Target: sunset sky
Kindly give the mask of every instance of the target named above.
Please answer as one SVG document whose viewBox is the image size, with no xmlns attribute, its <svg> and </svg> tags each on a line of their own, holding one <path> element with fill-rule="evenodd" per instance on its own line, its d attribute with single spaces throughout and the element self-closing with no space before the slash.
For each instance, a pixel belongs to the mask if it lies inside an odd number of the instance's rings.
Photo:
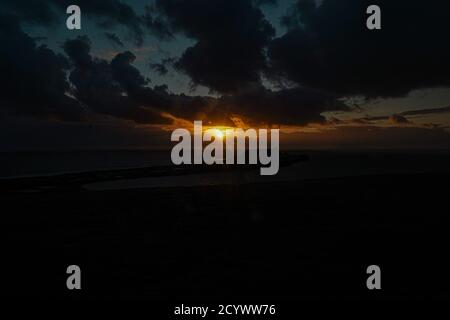
<svg viewBox="0 0 450 320">
<path fill-rule="evenodd" d="M 366 8 L 374 1 L 358 0 L 177 0 L 84 1 L 46 0 L 39 1 L 3 0 L 0 4 L 0 123 L 3 133 L 0 137 L 0 151 L 34 149 L 101 148 L 170 148 L 170 131 L 199 119 L 209 126 L 266 127 L 281 127 L 282 146 L 293 148 L 450 148 L 450 3 L 442 1 L 384 0 L 375 1 L 382 9 L 382 30 L 371 31 L 366 28 Z M 71 4 L 79 5 L 82 12 L 82 30 L 67 30 L 65 8 Z"/>
</svg>

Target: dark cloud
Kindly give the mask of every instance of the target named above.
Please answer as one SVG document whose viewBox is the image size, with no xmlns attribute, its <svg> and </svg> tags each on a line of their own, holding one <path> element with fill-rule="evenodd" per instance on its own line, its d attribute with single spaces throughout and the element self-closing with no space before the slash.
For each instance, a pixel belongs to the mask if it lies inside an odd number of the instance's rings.
<svg viewBox="0 0 450 320">
<path fill-rule="evenodd" d="M 65 52 L 70 58 L 75 66 L 77 67 L 86 69 L 90 67 L 93 61 L 90 53 L 91 47 L 91 43 L 88 37 L 86 35 L 80 36 L 74 40 L 69 40 L 64 43 L 63 48 Z"/>
<path fill-rule="evenodd" d="M 66 72 L 68 68 L 68 60 L 63 56 L 55 53 L 43 45 L 37 46 L 34 40 L 22 31 L 17 20 L 9 16 L 1 15 L 0 21 L 0 106 L 16 114 L 29 114 L 42 117 L 52 117 L 65 120 L 79 120 L 84 117 L 84 112 L 79 103 L 68 94 L 70 87 L 66 77 Z"/>
<path fill-rule="evenodd" d="M 93 57 L 91 53 L 91 42 L 87 36 L 81 36 L 63 43 L 64 56 L 56 53 L 44 46 L 36 46 L 34 40 L 24 33 L 16 20 L 6 17 L 2 20 L 1 43 L 9 44 L 1 47 L 0 54 L 2 68 L 1 85 L 3 105 L 18 113 L 70 120 L 81 120 L 96 114 L 107 115 L 147 124 L 166 124 L 172 122 L 163 113 L 189 120 L 206 120 L 212 123 L 233 124 L 231 119 L 236 116 L 250 119 L 253 123 L 282 124 L 305 123 L 309 121 L 319 122 L 324 120 L 320 113 L 329 109 L 342 110 L 343 106 L 335 102 L 335 97 L 316 91 L 298 88 L 278 91 L 271 91 L 260 86 L 241 88 L 238 93 L 217 98 L 176 95 L 169 92 L 166 86 L 149 87 L 150 82 L 133 64 L 135 57 L 132 52 L 126 51 L 118 54 L 110 61 Z M 173 64 L 173 58 L 163 59 L 163 64 Z"/>
<path fill-rule="evenodd" d="M 80 70 L 73 70 L 70 79 L 77 89 L 77 97 L 90 106 L 96 106 L 95 111 L 104 113 L 111 112 L 110 108 L 117 111 L 117 107 L 113 108 L 114 102 L 122 100 L 128 103 L 125 110 L 135 110 L 137 107 L 140 112 L 131 114 L 138 116 L 134 121 L 146 123 L 150 122 L 163 123 L 169 120 L 158 117 L 153 118 L 145 117 L 144 110 L 156 115 L 167 113 L 178 118 L 190 120 L 206 120 L 213 124 L 233 124 L 232 118 L 238 116 L 256 125 L 265 124 L 304 124 L 311 122 L 319 123 L 325 120 L 319 113 L 331 110 L 349 110 L 344 104 L 336 102 L 335 97 L 325 93 L 307 89 L 297 88 L 275 91 L 265 89 L 260 87 L 246 90 L 242 90 L 234 95 L 226 95 L 220 98 L 194 97 L 181 94 L 177 95 L 169 93 L 166 86 L 148 87 L 149 82 L 133 64 L 135 57 L 133 53 L 127 51 L 119 54 L 109 63 L 98 59 L 92 60 L 88 69 L 94 69 L 91 71 L 81 70 L 83 77 L 83 83 L 78 78 Z M 95 88 L 100 93 L 98 99 L 93 101 L 82 97 L 82 92 L 93 92 Z M 80 55 L 85 56 L 85 43 L 80 43 Z M 67 52 L 74 61 L 78 60 L 78 55 Z M 112 106 L 106 109 L 106 105 L 101 100 L 113 97 L 106 102 Z M 91 91 L 82 88 L 87 85 L 92 85 Z M 114 113 L 114 115 L 121 117 L 127 117 L 127 115 Z M 85 42 L 82 38 L 74 42 Z M 101 106 L 105 106 L 99 109 L 99 99 Z M 64 47 L 69 47 L 70 41 Z"/>
<path fill-rule="evenodd" d="M 216 99 L 204 97 L 195 97 L 187 96 L 183 94 L 177 95 L 169 93 L 167 86 L 163 85 L 152 88 L 148 86 L 149 80 L 144 77 L 136 67 L 132 65 L 135 59 L 134 53 L 129 52 L 124 52 L 119 54 L 112 60 L 110 65 L 113 78 L 124 90 L 128 98 L 137 104 L 151 109 L 159 114 L 166 113 L 176 117 L 191 120 L 198 119 L 203 114 L 210 113 Z M 166 118 L 159 118 L 160 123 L 167 123 L 170 121 Z"/>
<path fill-rule="evenodd" d="M 303 125 L 309 123 L 321 123 L 326 120 L 320 113 L 332 110 L 349 110 L 346 105 L 336 100 L 336 97 L 323 92 L 302 88 L 295 88 L 276 91 L 260 88 L 243 92 L 233 96 L 225 96 L 220 99 L 221 109 L 230 113 L 243 116 L 255 124 L 265 123 L 268 124 Z"/>
<path fill-rule="evenodd" d="M 265 5 L 276 5 L 278 1 L 279 0 L 253 0 L 254 4 L 258 6 Z"/>
<path fill-rule="evenodd" d="M 402 96 L 415 89 L 450 85 L 450 42 L 446 39 L 450 28 L 448 22 L 450 18 L 450 2 L 435 0 L 425 2 L 416 0 L 380 0 L 375 2 L 382 8 L 382 30 L 370 31 L 366 28 L 366 9 L 374 1 L 332 0 L 324 0 L 319 7 L 314 0 L 298 0 L 291 13 L 282 20 L 289 30 L 285 35 L 272 41 L 269 47 L 268 53 L 271 61 L 273 77 L 285 77 L 299 84 L 335 93 L 342 96 L 361 95 L 370 98 L 375 97 Z"/>
<path fill-rule="evenodd" d="M 380 128 L 376 126 L 343 126 L 330 130 L 323 130 L 314 134 L 297 134 L 285 135 L 285 140 L 281 139 L 282 148 L 295 148 L 314 149 L 318 146 L 342 149 L 380 149 L 380 147 L 387 149 L 442 149 L 442 147 L 448 148 L 450 144 L 450 132 L 443 129 L 420 128 L 412 126 L 393 126 Z"/>
<path fill-rule="evenodd" d="M 79 0 L 75 3 L 70 0 L 1 0 L 0 9 L 4 12 L 15 15 L 22 21 L 44 25 L 51 25 L 57 23 L 64 23 L 67 16 L 66 9 L 69 5 L 76 4 L 81 8 L 82 16 L 89 18 L 94 18 L 98 26 L 108 29 L 116 25 L 125 27 L 133 38 L 137 45 L 142 45 L 145 33 L 145 29 L 143 17 L 137 14 L 132 7 L 122 1 L 116 0 L 105 0 L 99 1 L 83 0 Z"/>
<path fill-rule="evenodd" d="M 114 79 L 129 93 L 135 92 L 141 89 L 149 83 L 149 79 L 146 79 L 140 72 L 137 68 L 132 65 L 136 58 L 134 54 L 128 51 L 121 53 L 117 54 L 111 62 L 111 68 Z"/>
<path fill-rule="evenodd" d="M 450 113 L 450 106 L 446 106 L 448 107 L 435 108 L 425 109 L 415 110 L 407 111 L 400 114 L 403 116 L 409 116 L 424 115 L 433 114 Z"/>
<path fill-rule="evenodd" d="M 59 20 L 62 14 L 57 12 L 53 6 L 52 1 L 38 0 L 2 0 L 0 3 L 0 11 L 6 14 L 12 15 L 16 17 L 22 21 L 48 26 L 54 23 Z"/>
<path fill-rule="evenodd" d="M 90 52 L 91 44 L 86 35 L 65 42 L 64 49 L 73 65 L 69 78 L 73 86 L 73 95 L 92 112 L 130 120 L 143 124 L 168 124 L 173 121 L 161 115 L 164 113 L 186 119 L 195 119 L 196 114 L 206 112 L 210 103 L 210 98 L 184 96 L 169 93 L 166 86 L 156 86 L 152 88 L 148 86 L 150 81 L 140 73 L 133 63 L 136 57 L 129 50 L 118 54 L 110 61 L 93 57 Z"/>
<path fill-rule="evenodd" d="M 193 40 L 194 44 L 181 53 L 180 58 L 166 58 L 157 63 L 151 63 L 150 68 L 161 75 L 167 74 L 169 66 L 187 74 L 195 85 L 203 85 L 223 95 L 215 97 L 199 97 L 171 93 L 166 85 L 151 87 L 151 82 L 134 64 L 136 57 L 131 51 L 123 50 L 110 61 L 94 57 L 91 52 L 91 43 L 86 36 L 66 41 L 63 46 L 65 55 L 57 54 L 43 46 L 37 46 L 33 40 L 20 30 L 16 21 L 15 27 L 6 20 L 1 42 L 9 44 L 0 50 L 6 72 L 2 77 L 2 91 L 9 91 L 2 99 L 11 99 L 15 93 L 22 99 L 25 86 L 37 103 L 33 110 L 28 103 L 10 104 L 15 110 L 33 114 L 51 115 L 63 119 L 81 118 L 89 114 L 103 114 L 147 124 L 166 124 L 171 121 L 165 114 L 189 120 L 205 120 L 215 124 L 231 124 L 237 116 L 253 124 L 279 124 L 300 125 L 325 122 L 324 111 L 346 111 L 350 109 L 338 98 L 343 96 L 362 95 L 369 98 L 381 96 L 400 96 L 416 88 L 450 85 L 450 44 L 442 38 L 442 34 L 433 30 L 446 30 L 446 13 L 441 13 L 447 5 L 442 4 L 435 18 L 425 12 L 420 20 L 418 2 L 399 0 L 394 4 L 380 1 L 383 11 L 383 30 L 372 32 L 365 27 L 367 1 L 356 2 L 348 0 L 336 1 L 324 0 L 321 6 L 317 6 L 315 1 L 299 0 L 283 21 L 289 31 L 283 36 L 273 40 L 274 30 L 258 6 L 273 1 L 237 0 L 155 0 L 141 17 L 129 6 L 120 1 L 110 0 L 104 2 L 78 1 L 84 13 L 96 17 L 102 27 L 117 25 L 125 26 L 140 44 L 146 27 L 162 39 L 173 39 L 179 32 Z M 69 1 L 41 0 L 43 13 L 38 11 L 33 21 L 41 23 L 53 21 L 51 12 L 65 8 Z M 27 10 L 39 4 L 33 0 L 28 7 L 19 2 L 5 1 L 9 11 L 29 21 Z M 269 89 L 263 86 L 261 74 L 290 85 Z M 406 123 L 408 114 L 399 113 L 382 119 L 398 124 Z M 123 47 L 122 41 L 115 33 L 108 31 L 104 35 L 117 46 Z M 369 123 L 375 119 L 360 119 Z M 266 56 L 267 48 L 270 60 Z"/>
<path fill-rule="evenodd" d="M 124 44 L 120 39 L 115 33 L 111 33 L 107 32 L 106 31 L 105 36 L 114 46 L 122 47 L 123 49 L 124 45 Z"/>
<path fill-rule="evenodd" d="M 74 94 L 76 98 L 92 111 L 96 113 L 100 113 L 134 121 L 138 123 L 162 123 L 167 122 L 156 112 L 142 105 L 130 98 L 127 94 L 127 90 L 133 90 L 136 86 L 140 86 L 146 84 L 146 80 L 140 76 L 136 69 L 123 71 L 121 65 L 129 63 L 134 57 L 131 53 L 127 52 L 117 55 L 111 64 L 107 61 L 103 59 L 93 58 L 90 53 L 91 44 L 87 37 L 79 37 L 75 39 L 66 41 L 64 45 L 64 49 L 73 65 L 73 69 L 70 74 L 69 78 L 74 87 Z"/>
<path fill-rule="evenodd" d="M 157 128 L 147 128 L 144 130 L 127 121 L 104 121 L 104 118 L 100 121 L 70 123 L 58 121 L 50 121 L 41 118 L 17 117 L 0 117 L 0 125 L 2 129 L 2 135 L 0 135 L 0 148 L 2 152 L 6 151 L 33 150 L 79 150 L 92 149 L 96 150 L 115 149 L 151 148 L 166 149 L 170 140 L 170 132 L 166 132 Z"/>
<path fill-rule="evenodd" d="M 95 17 L 98 25 L 105 28 L 109 28 L 116 25 L 124 26 L 130 33 L 134 39 L 137 45 L 142 45 L 144 36 L 144 31 L 142 23 L 142 17 L 137 14 L 131 6 L 119 0 L 104 0 L 100 1 L 84 0 L 78 0 L 77 4 L 82 10 L 83 14 Z M 65 10 L 70 5 L 74 2 L 70 0 L 51 0 L 56 5 L 61 7 Z"/>
<path fill-rule="evenodd" d="M 274 29 L 264 16 L 259 6 L 275 3 L 270 0 L 156 0 L 141 13 L 137 13 L 126 3 L 118 0 L 94 1 L 78 1 L 84 16 L 94 21 L 101 30 L 93 30 L 92 35 L 103 35 L 123 52 L 108 51 L 104 58 L 96 57 L 93 52 L 105 52 L 105 47 L 92 48 L 93 43 L 85 36 L 65 41 L 61 50 L 51 50 L 39 42 L 42 38 L 31 38 L 19 28 L 21 22 L 49 26 L 57 22 L 64 28 L 65 9 L 71 2 L 63 0 L 21 1 L 4 0 L 0 5 L 0 10 L 9 14 L 0 17 L 0 118 L 10 125 L 11 132 L 15 132 L 16 122 L 4 119 L 19 118 L 19 114 L 37 116 L 44 127 L 50 124 L 54 129 L 44 137 L 49 140 L 57 132 L 70 132 L 70 142 L 76 142 L 82 130 L 86 141 L 95 138 L 100 130 L 107 135 L 97 145 L 105 144 L 112 132 L 115 139 L 138 124 L 170 124 L 178 118 L 191 121 L 200 119 L 211 125 L 232 125 L 238 123 L 256 127 L 260 125 L 304 125 L 315 123 L 336 125 L 335 129 L 308 136 L 312 145 L 327 143 L 332 146 L 349 141 L 356 146 L 389 145 L 413 144 L 422 146 L 448 144 L 449 132 L 435 125 L 406 125 L 413 116 L 450 112 L 450 107 L 416 110 L 399 113 L 392 110 L 384 116 L 347 120 L 331 119 L 327 121 L 321 113 L 328 111 L 349 111 L 349 107 L 341 101 L 358 101 L 361 95 L 366 98 L 402 96 L 414 89 L 450 85 L 450 43 L 447 39 L 450 4 L 434 0 L 425 3 L 413 0 L 377 1 L 382 8 L 383 30 L 371 32 L 365 26 L 367 1 L 324 0 L 320 7 L 316 1 L 302 0 L 297 2 L 282 22 L 288 33 L 274 40 Z M 125 47 L 120 29 L 127 30 L 135 43 L 141 45 L 147 31 L 164 40 L 177 41 L 182 34 L 189 38 L 189 47 L 185 50 L 184 43 L 169 42 L 170 53 L 161 51 L 139 62 L 156 59 L 149 64 L 152 71 L 162 75 L 174 70 L 187 74 L 195 85 L 203 85 L 218 94 L 211 97 L 172 93 L 167 85 L 154 86 L 138 66 L 134 52 Z M 119 123 L 122 129 L 98 129 L 96 120 L 102 123 Z M 381 129 L 376 128 L 376 121 L 391 122 L 391 126 Z M 58 138 L 58 145 L 66 146 L 68 133 Z M 22 127 L 34 121 L 29 117 L 16 123 Z M 16 131 L 29 133 L 40 129 L 33 128 Z M 53 119 L 72 121 L 69 125 Z M 351 99 L 342 100 L 342 96 L 356 96 Z M 136 53 L 141 59 L 144 51 Z M 140 141 L 148 138 L 143 134 Z M 55 39 L 46 39 L 53 44 Z"/>
<path fill-rule="evenodd" d="M 187 73 L 195 84 L 204 85 L 215 91 L 226 93 L 222 98 L 197 97 L 171 94 L 166 86 L 150 87 L 150 82 L 133 64 L 135 57 L 132 52 L 126 51 L 118 54 L 110 61 L 93 57 L 91 53 L 91 41 L 85 36 L 66 41 L 62 47 L 68 58 L 57 56 L 61 61 L 60 79 L 64 85 L 63 93 L 70 93 L 74 98 L 66 97 L 80 109 L 82 114 L 101 114 L 132 120 L 138 123 L 165 124 L 171 121 L 163 113 L 189 120 L 203 119 L 212 123 L 233 124 L 231 119 L 238 116 L 256 124 L 301 124 L 325 121 L 319 113 L 329 110 L 343 110 L 347 108 L 336 101 L 336 97 L 319 90 L 300 88 L 273 91 L 262 87 L 260 75 L 267 67 L 265 49 L 274 34 L 274 30 L 258 7 L 263 2 L 250 0 L 238 1 L 219 0 L 209 1 L 157 0 L 153 6 L 147 6 L 144 17 L 139 17 L 131 8 L 119 1 L 110 0 L 103 3 L 82 1 L 78 3 L 83 13 L 97 17 L 103 27 L 119 24 L 126 26 L 138 40 L 142 38 L 142 23 L 162 38 L 168 39 L 176 33 L 183 33 L 197 42 L 187 49 L 178 60 L 168 58 L 149 66 L 161 74 L 166 74 L 168 65 Z M 38 15 L 40 23 L 52 23 L 54 10 L 65 8 L 68 2 L 47 0 L 43 2 L 43 13 Z M 32 1 L 28 6 L 8 1 L 9 11 L 13 10 L 27 21 L 27 10 L 39 4 Z M 117 45 L 124 45 L 115 33 L 106 32 L 104 36 Z"/>
<path fill-rule="evenodd" d="M 48 38 L 44 36 L 35 36 L 37 37 L 32 37 L 32 39 L 36 42 L 38 42 L 48 40 Z"/>
<path fill-rule="evenodd" d="M 353 123 L 368 124 L 374 121 L 388 121 L 392 124 L 400 124 L 411 123 L 406 117 L 414 116 L 418 116 L 434 114 L 450 113 L 450 107 L 442 107 L 440 108 L 435 108 L 412 110 L 406 111 L 399 113 L 391 115 L 371 116 L 360 118 L 355 119 L 351 119 L 352 124 Z"/>
<path fill-rule="evenodd" d="M 202 85 L 220 93 L 232 93 L 249 86 L 259 85 L 260 81 L 260 72 L 266 68 L 266 58 L 264 49 L 274 35 L 274 30 L 270 23 L 266 20 L 261 10 L 250 0 L 156 0 L 155 7 L 158 13 L 163 16 L 172 33 L 180 32 L 197 41 L 194 45 L 188 48 L 181 56 L 176 65 L 177 69 L 188 74 L 195 85 Z"/>
<path fill-rule="evenodd" d="M 101 59 L 93 59 L 89 53 L 89 41 L 85 38 L 79 38 L 65 43 L 66 52 L 77 67 L 71 74 L 70 79 L 75 86 L 76 97 L 96 111 L 113 115 L 124 118 L 130 118 L 137 122 L 150 123 L 167 123 L 168 119 L 159 117 L 163 112 L 179 118 L 190 120 L 207 120 L 214 124 L 233 124 L 231 119 L 236 116 L 248 119 L 254 124 L 304 124 L 310 122 L 323 122 L 324 118 L 319 113 L 331 110 L 349 110 L 344 104 L 337 102 L 334 96 L 322 92 L 306 89 L 297 88 L 278 91 L 273 91 L 260 87 L 246 90 L 242 90 L 234 95 L 226 95 L 220 98 L 194 97 L 181 94 L 177 95 L 169 93 L 166 86 L 149 87 L 149 82 L 133 64 L 136 58 L 132 52 L 127 51 L 117 54 L 110 63 Z"/>
</svg>

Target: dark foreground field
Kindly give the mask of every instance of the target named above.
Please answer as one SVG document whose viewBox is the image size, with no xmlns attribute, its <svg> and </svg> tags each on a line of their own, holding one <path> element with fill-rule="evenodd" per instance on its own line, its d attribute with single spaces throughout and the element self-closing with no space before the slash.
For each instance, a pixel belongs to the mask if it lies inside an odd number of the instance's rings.
<svg viewBox="0 0 450 320">
<path fill-rule="evenodd" d="M 143 298 L 174 301 L 266 301 L 331 298 L 381 299 L 400 298 L 450 298 L 449 217 L 450 174 L 429 174 L 389 175 L 233 186 L 199 187 L 93 192 L 79 190 L 30 193 L 2 193 L 1 227 L 6 239 L 2 253 L 2 295 L 84 298 Z M 82 272 L 82 290 L 78 292 L 66 290 L 66 267 L 72 264 L 80 265 Z M 377 292 L 366 290 L 366 267 L 372 264 L 380 265 L 382 273 L 382 290 Z"/>
</svg>

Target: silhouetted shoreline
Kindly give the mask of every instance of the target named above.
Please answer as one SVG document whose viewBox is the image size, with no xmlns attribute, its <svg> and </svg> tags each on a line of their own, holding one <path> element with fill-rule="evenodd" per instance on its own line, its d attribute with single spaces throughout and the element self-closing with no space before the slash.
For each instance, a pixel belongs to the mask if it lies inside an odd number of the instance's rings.
<svg viewBox="0 0 450 320">
<path fill-rule="evenodd" d="M 65 290 L 65 268 L 71 264 L 79 264 L 83 271 L 83 289 L 78 298 L 138 298 L 173 301 L 177 299 L 206 302 L 216 299 L 290 301 L 308 299 L 362 299 L 450 298 L 449 262 L 445 254 L 450 238 L 449 232 L 450 218 L 447 211 L 450 173 L 397 174 L 221 186 L 179 187 L 87 192 L 60 189 L 56 192 L 24 193 L 1 193 L 1 200 L 7 210 L 3 210 L 2 220 L 9 246 L 3 253 L 4 292 L 17 295 L 48 297 L 70 297 L 71 292 Z M 382 289 L 379 293 L 370 292 L 365 288 L 366 266 L 377 263 L 383 270 Z M 33 289 L 29 289 L 27 274 L 33 264 Z"/>
<path fill-rule="evenodd" d="M 260 165 L 246 165 L 181 165 L 177 166 L 173 165 L 157 166 L 139 168 L 119 169 L 69 173 L 41 176 L 10 178 L 6 178 L 0 179 L 0 192 L 15 192 L 26 191 L 30 192 L 63 190 L 73 190 L 82 189 L 85 184 L 119 180 L 155 177 L 180 176 L 204 173 L 247 171 L 259 169 Z M 280 153 L 280 166 L 285 167 L 297 162 L 305 161 L 309 161 L 309 156 L 304 154 L 297 155 L 288 153 Z"/>
</svg>

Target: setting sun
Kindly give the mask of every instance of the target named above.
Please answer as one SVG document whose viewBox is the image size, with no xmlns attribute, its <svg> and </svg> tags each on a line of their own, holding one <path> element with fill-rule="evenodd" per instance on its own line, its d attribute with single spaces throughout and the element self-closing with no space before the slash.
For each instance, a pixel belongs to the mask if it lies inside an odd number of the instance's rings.
<svg viewBox="0 0 450 320">
<path fill-rule="evenodd" d="M 232 127 L 224 126 L 205 126 L 204 128 L 203 126 L 203 131 L 211 130 L 210 131 L 210 132 L 214 138 L 222 140 L 226 138 L 227 134 L 228 136 L 227 130 L 233 129 Z"/>
<path fill-rule="evenodd" d="M 223 131 L 219 129 L 216 129 L 214 134 L 216 138 L 221 139 L 223 139 L 224 135 L 225 135 Z"/>
</svg>

